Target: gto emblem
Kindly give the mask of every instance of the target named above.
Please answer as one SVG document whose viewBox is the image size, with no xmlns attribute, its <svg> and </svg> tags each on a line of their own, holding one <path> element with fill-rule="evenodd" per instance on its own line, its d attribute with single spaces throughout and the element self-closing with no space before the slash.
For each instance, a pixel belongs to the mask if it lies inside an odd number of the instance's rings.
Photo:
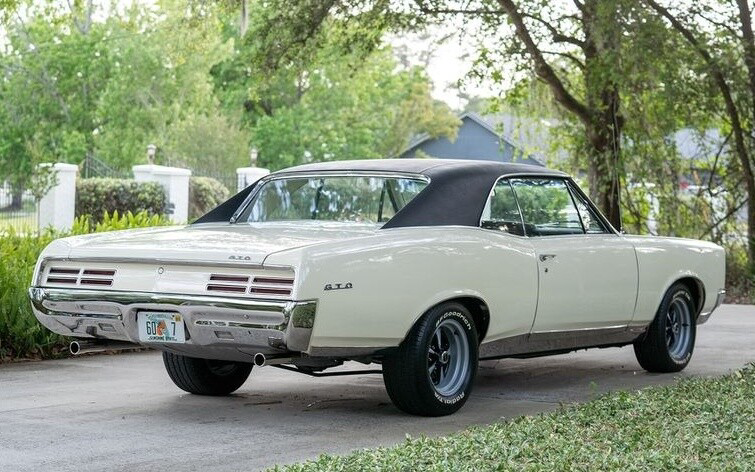
<svg viewBox="0 0 755 472">
<path fill-rule="evenodd" d="M 324 291 L 338 290 L 349 289 L 353 288 L 353 286 L 351 282 L 346 282 L 348 283 L 342 283 L 326 284 L 324 287 Z"/>
<path fill-rule="evenodd" d="M 232 255 L 227 259 L 232 260 L 243 260 L 247 261 L 251 260 L 251 257 L 249 256 L 236 255 Z"/>
</svg>

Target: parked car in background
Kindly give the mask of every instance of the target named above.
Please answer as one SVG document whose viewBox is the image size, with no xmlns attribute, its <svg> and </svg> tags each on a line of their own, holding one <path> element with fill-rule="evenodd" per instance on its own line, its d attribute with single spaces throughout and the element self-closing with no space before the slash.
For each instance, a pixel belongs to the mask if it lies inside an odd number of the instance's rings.
<svg viewBox="0 0 755 472">
<path fill-rule="evenodd" d="M 399 409 L 417 415 L 445 415 L 455 412 L 469 399 L 479 360 L 559 354 L 582 348 L 633 345 L 640 365 L 651 372 L 678 372 L 691 361 L 697 329 L 723 301 L 724 250 L 713 243 L 685 239 L 631 236 L 617 233 L 567 174 L 535 166 L 476 161 L 402 159 L 333 162 L 305 165 L 273 173 L 233 197 L 191 225 L 70 237 L 52 242 L 40 256 L 30 293 L 35 315 L 50 330 L 76 339 L 72 350 L 118 347 L 112 343 L 133 343 L 162 350 L 166 370 L 177 386 L 194 394 L 221 395 L 236 391 L 247 379 L 253 366 L 271 365 L 314 375 L 350 360 L 380 365 L 388 394 Z"/>
</svg>

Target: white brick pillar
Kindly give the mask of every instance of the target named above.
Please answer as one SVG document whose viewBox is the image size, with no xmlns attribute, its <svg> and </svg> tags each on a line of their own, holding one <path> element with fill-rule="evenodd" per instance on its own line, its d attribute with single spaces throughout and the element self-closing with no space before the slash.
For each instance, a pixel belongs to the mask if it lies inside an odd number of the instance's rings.
<svg viewBox="0 0 755 472">
<path fill-rule="evenodd" d="M 249 186 L 257 182 L 261 178 L 269 174 L 270 173 L 269 169 L 256 167 L 237 168 L 237 191 L 240 191 Z"/>
<path fill-rule="evenodd" d="M 187 169 L 147 164 L 148 165 L 137 165 L 132 168 L 135 180 L 142 182 L 158 182 L 165 190 L 168 202 L 173 211 L 169 215 L 171 221 L 175 223 L 186 223 L 188 219 L 189 187 L 189 179 L 191 175 L 191 171 Z"/>
<path fill-rule="evenodd" d="M 78 165 L 60 163 L 53 164 L 40 164 L 40 167 L 49 168 L 54 175 L 53 185 L 39 202 L 39 223 L 40 229 L 51 227 L 63 231 L 71 229 L 75 214 L 76 181 L 78 170 Z"/>
</svg>

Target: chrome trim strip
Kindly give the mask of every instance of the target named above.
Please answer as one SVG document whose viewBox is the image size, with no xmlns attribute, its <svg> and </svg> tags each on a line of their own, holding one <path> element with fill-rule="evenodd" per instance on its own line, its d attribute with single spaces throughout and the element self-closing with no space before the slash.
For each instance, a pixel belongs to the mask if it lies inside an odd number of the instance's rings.
<svg viewBox="0 0 755 472">
<path fill-rule="evenodd" d="M 332 171 L 310 172 L 288 172 L 282 170 L 263 177 L 255 183 L 255 188 L 245 199 L 231 217 L 229 221 L 231 224 L 235 224 L 238 218 L 246 209 L 249 204 L 256 196 L 262 185 L 257 184 L 265 184 L 270 181 L 291 178 L 307 178 L 327 176 L 346 177 L 367 177 L 390 178 L 406 178 L 414 180 L 421 180 L 430 185 L 431 179 L 425 175 L 417 173 L 382 171 Z"/>
<path fill-rule="evenodd" d="M 483 342 L 480 347 L 479 356 L 480 360 L 508 357 L 535 355 L 605 346 L 623 345 L 631 343 L 645 332 L 646 327 L 628 326 L 625 325 L 601 328 L 587 328 L 575 330 L 535 332 L 500 339 L 488 342 Z"/>
<path fill-rule="evenodd" d="M 714 311 L 722 305 L 725 298 L 726 290 L 720 289 L 717 294 L 717 297 L 713 307 L 709 312 L 701 313 L 697 316 L 696 324 L 699 325 L 706 323 L 710 318 Z"/>
<path fill-rule="evenodd" d="M 183 306 L 203 306 L 290 314 L 295 306 L 300 304 L 313 303 L 313 301 L 300 302 L 288 301 L 240 299 L 235 298 L 142 292 L 131 292 L 100 290 L 62 289 L 52 288 L 32 287 L 28 291 L 34 307 L 44 314 L 56 313 L 43 305 L 42 301 L 59 302 L 110 302 L 122 305 L 131 305 L 143 303 Z M 75 315 L 61 313 L 60 315 L 71 316 Z"/>
</svg>

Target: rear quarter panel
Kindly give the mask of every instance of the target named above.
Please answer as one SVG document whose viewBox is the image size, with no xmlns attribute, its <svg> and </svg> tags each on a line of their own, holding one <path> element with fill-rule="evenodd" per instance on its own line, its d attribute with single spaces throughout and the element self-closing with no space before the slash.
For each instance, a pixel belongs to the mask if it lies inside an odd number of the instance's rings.
<svg viewBox="0 0 755 472">
<path fill-rule="evenodd" d="M 418 227 L 381 230 L 377 235 L 283 251 L 269 256 L 264 264 L 289 265 L 297 268 L 297 298 L 302 299 L 318 299 L 318 306 L 310 347 L 386 347 L 398 345 L 418 318 L 431 307 L 443 301 L 460 296 L 469 296 L 481 299 L 490 307 L 490 321 L 486 340 L 529 332 L 534 316 L 537 297 L 537 267 L 534 252 L 528 240 L 498 232 L 468 227 Z M 351 289 L 323 290 L 326 285 L 351 283 Z"/>
<path fill-rule="evenodd" d="M 684 277 L 691 277 L 699 280 L 704 286 L 704 301 L 702 311 L 710 311 L 714 306 L 718 290 L 723 289 L 725 281 L 725 254 L 723 248 L 713 243 L 679 238 L 669 238 L 630 236 L 626 238 L 634 244 L 638 260 L 639 274 L 639 286 L 637 303 L 633 323 L 647 323 L 653 319 L 665 293 L 672 284 Z"/>
</svg>

